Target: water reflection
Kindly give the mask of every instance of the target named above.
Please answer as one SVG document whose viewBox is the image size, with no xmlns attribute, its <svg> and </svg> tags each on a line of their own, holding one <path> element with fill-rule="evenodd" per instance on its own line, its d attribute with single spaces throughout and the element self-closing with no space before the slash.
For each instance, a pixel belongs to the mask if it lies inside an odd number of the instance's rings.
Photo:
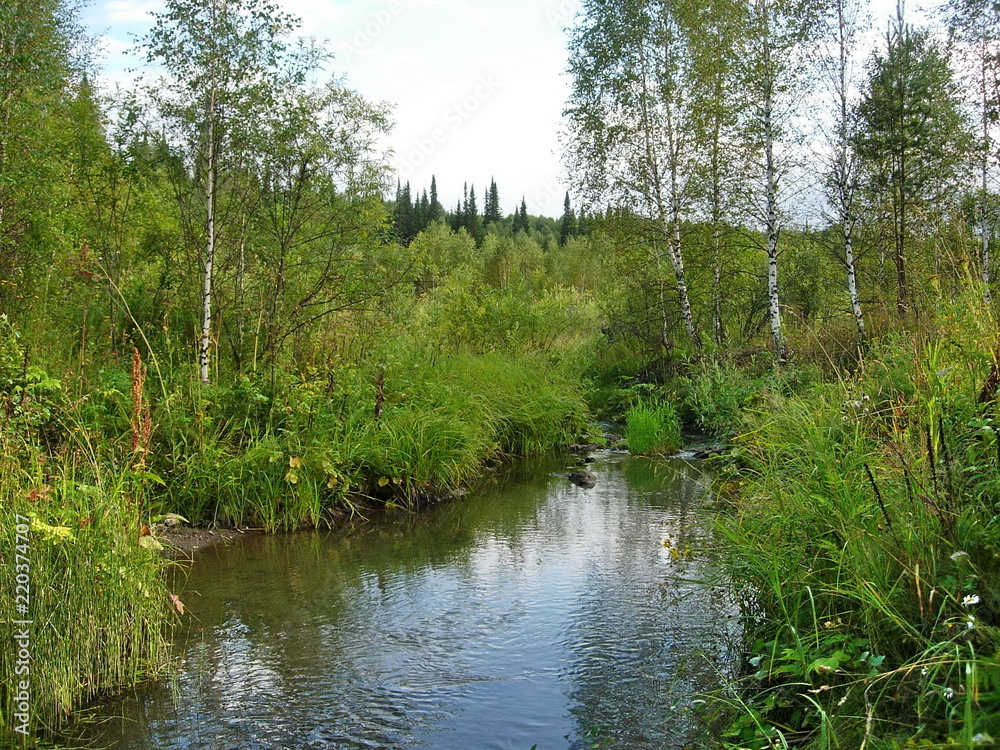
<svg viewBox="0 0 1000 750">
<path fill-rule="evenodd" d="M 697 509 L 706 489 L 697 469 L 679 462 L 666 466 L 610 454 L 594 465 L 598 486 L 587 491 L 548 474 L 562 467 L 548 463 L 528 466 L 458 502 L 415 516 L 402 515 L 342 533 L 253 538 L 238 547 L 208 551 L 192 567 L 183 598 L 190 610 L 189 626 L 179 637 L 181 668 L 172 684 L 151 688 L 107 710 L 125 718 L 103 721 L 86 739 L 96 745 L 125 748 L 492 748 L 503 749 L 608 747 L 635 750 L 681 746 L 693 727 L 683 708 L 690 694 L 714 683 L 718 666 L 727 663 L 725 632 L 734 610 L 722 594 L 702 584 L 711 564 L 701 557 L 670 554 L 665 538 L 677 549 L 699 546 L 707 521 Z"/>
</svg>

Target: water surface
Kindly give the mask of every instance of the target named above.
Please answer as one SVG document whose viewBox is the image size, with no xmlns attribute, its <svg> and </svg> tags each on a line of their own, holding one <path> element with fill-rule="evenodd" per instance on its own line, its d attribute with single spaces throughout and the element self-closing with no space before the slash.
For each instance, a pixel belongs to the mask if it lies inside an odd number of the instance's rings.
<svg viewBox="0 0 1000 750">
<path fill-rule="evenodd" d="M 683 555 L 686 546 L 697 550 L 707 535 L 708 517 L 699 508 L 709 490 L 697 467 L 681 461 L 659 464 L 611 452 L 597 457 L 597 486 L 587 491 L 549 473 L 563 468 L 549 461 L 526 464 L 457 501 L 421 513 L 374 520 L 349 531 L 250 538 L 235 546 L 204 551 L 176 585 L 188 610 L 177 644 L 181 668 L 175 678 L 101 710 L 110 718 L 87 731 L 93 746 L 139 749 L 394 748 L 537 750 L 598 747 L 637 750 L 685 747 L 696 731 L 686 707 L 694 693 L 712 687 L 726 667 L 736 611 L 723 591 L 700 583 L 712 572 L 704 554 Z"/>
</svg>

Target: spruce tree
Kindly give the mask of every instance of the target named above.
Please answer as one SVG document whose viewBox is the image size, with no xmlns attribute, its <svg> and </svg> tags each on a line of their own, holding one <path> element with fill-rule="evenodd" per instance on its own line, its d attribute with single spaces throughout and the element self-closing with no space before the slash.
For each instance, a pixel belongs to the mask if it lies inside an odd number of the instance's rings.
<svg viewBox="0 0 1000 750">
<path fill-rule="evenodd" d="M 499 224 L 501 221 L 501 216 L 499 203 L 498 190 L 495 181 L 491 177 L 491 184 L 485 201 L 483 220 L 484 226 L 488 226 L 491 224 Z"/>
<path fill-rule="evenodd" d="M 571 205 L 569 193 L 567 192 L 565 196 L 564 207 L 564 212 L 560 222 L 560 245 L 565 246 L 568 239 L 578 233 L 578 227 L 575 213 Z"/>
<path fill-rule="evenodd" d="M 397 185 L 397 194 L 394 214 L 396 234 L 398 241 L 407 247 L 416 235 L 416 220 L 411 195 L 411 188 L 409 182 L 404 186 Z"/>
<path fill-rule="evenodd" d="M 430 221 L 443 219 L 445 213 L 443 205 L 439 201 L 438 190 L 436 182 L 436 176 L 432 175 L 429 200 L 430 204 L 429 210 L 430 212 Z"/>
<path fill-rule="evenodd" d="M 519 209 L 515 211 L 513 219 L 512 230 L 515 234 L 519 231 L 528 232 L 530 227 L 529 226 L 526 203 L 524 197 L 522 196 L 521 204 Z"/>
</svg>

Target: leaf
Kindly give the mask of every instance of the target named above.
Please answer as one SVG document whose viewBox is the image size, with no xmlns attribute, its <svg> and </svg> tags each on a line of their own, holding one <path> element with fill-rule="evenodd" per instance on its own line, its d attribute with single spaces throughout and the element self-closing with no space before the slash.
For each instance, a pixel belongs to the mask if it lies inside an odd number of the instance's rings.
<svg viewBox="0 0 1000 750">
<path fill-rule="evenodd" d="M 47 486 L 43 486 L 41 487 L 31 489 L 28 494 L 27 499 L 32 502 L 36 502 L 40 499 L 46 499 L 51 491 L 51 487 Z"/>
<path fill-rule="evenodd" d="M 44 538 L 55 543 L 60 543 L 64 541 L 71 541 L 75 540 L 73 532 L 69 527 L 61 526 L 51 526 L 33 518 L 31 520 L 31 527 L 32 531 L 40 533 Z"/>
<path fill-rule="evenodd" d="M 139 478 L 147 479 L 160 486 L 165 487 L 167 486 L 165 480 L 161 477 L 153 472 L 147 471 L 143 471 L 138 473 Z"/>
<path fill-rule="evenodd" d="M 298 483 L 299 479 L 298 475 L 293 470 L 289 470 L 284 477 L 285 481 L 293 485 Z"/>
<path fill-rule="evenodd" d="M 178 596 L 173 594 L 169 594 L 168 597 L 169 600 L 178 614 L 183 616 L 185 613 L 185 606 Z"/>
<path fill-rule="evenodd" d="M 139 537 L 139 546 L 145 549 L 158 552 L 163 549 L 163 545 L 151 535 Z"/>
<path fill-rule="evenodd" d="M 384 487 L 389 483 L 389 479 L 386 477 L 380 477 L 377 483 L 379 487 Z"/>
<path fill-rule="evenodd" d="M 332 489 L 336 487 L 339 483 L 339 480 L 337 476 L 331 475 L 328 479 L 327 484 L 327 488 Z"/>
<path fill-rule="evenodd" d="M 150 536 L 151 534 L 150 528 L 147 524 L 143 523 L 140 528 L 139 533 L 140 537 Z"/>
</svg>

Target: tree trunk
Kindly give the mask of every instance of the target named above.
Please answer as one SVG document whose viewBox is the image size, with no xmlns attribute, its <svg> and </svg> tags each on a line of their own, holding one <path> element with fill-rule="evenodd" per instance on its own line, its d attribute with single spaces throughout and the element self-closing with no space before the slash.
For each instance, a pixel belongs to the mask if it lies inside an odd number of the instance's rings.
<svg viewBox="0 0 1000 750">
<path fill-rule="evenodd" d="M 696 327 L 688 290 L 682 252 L 681 214 L 680 209 L 680 197 L 678 188 L 677 161 L 676 152 L 671 159 L 671 222 L 672 226 L 671 241 L 671 258 L 675 275 L 678 294 L 680 298 L 682 316 L 688 336 L 697 351 L 702 351 L 702 341 Z M 669 147 L 674 148 L 672 142 Z"/>
<path fill-rule="evenodd" d="M 987 89 L 988 85 L 987 52 L 984 44 L 980 51 L 982 100 L 981 106 L 982 110 L 981 114 L 983 133 L 983 155 L 981 165 L 981 194 L 980 217 L 981 245 L 980 258 L 983 286 L 983 296 L 985 305 L 991 306 L 990 273 L 990 237 L 988 177 L 989 163 L 992 146 L 989 131 L 990 115 Z"/>
<path fill-rule="evenodd" d="M 212 310 L 213 276 L 216 247 L 215 224 L 216 170 L 217 165 L 215 115 L 215 91 L 210 92 L 207 116 L 207 177 L 206 194 L 207 236 L 204 269 L 203 308 L 201 337 L 199 358 L 201 381 L 206 385 L 210 383 L 209 375 Z"/>
<path fill-rule="evenodd" d="M 766 203 L 766 225 L 768 268 L 768 290 L 771 330 L 776 359 L 779 366 L 785 366 L 788 358 L 787 347 L 783 333 L 781 317 L 778 280 L 778 250 L 779 228 L 777 214 L 777 172 L 774 160 L 774 139 L 773 110 L 774 82 L 769 78 L 765 83 L 763 118 L 764 123 L 765 177 Z M 770 43 L 766 32 L 763 41 L 764 62 L 767 75 L 771 75 Z"/>
<path fill-rule="evenodd" d="M 848 60 L 848 38 L 847 23 L 844 13 L 844 0 L 837 0 L 839 60 L 838 77 L 840 116 L 840 139 L 838 147 L 838 167 L 837 184 L 841 231 L 843 239 L 848 290 L 852 312 L 855 319 L 859 341 L 865 341 L 866 331 L 857 282 L 857 269 L 854 253 L 854 232 L 855 222 L 852 209 L 855 189 L 854 172 L 850 162 L 849 109 L 847 72 Z"/>
</svg>

